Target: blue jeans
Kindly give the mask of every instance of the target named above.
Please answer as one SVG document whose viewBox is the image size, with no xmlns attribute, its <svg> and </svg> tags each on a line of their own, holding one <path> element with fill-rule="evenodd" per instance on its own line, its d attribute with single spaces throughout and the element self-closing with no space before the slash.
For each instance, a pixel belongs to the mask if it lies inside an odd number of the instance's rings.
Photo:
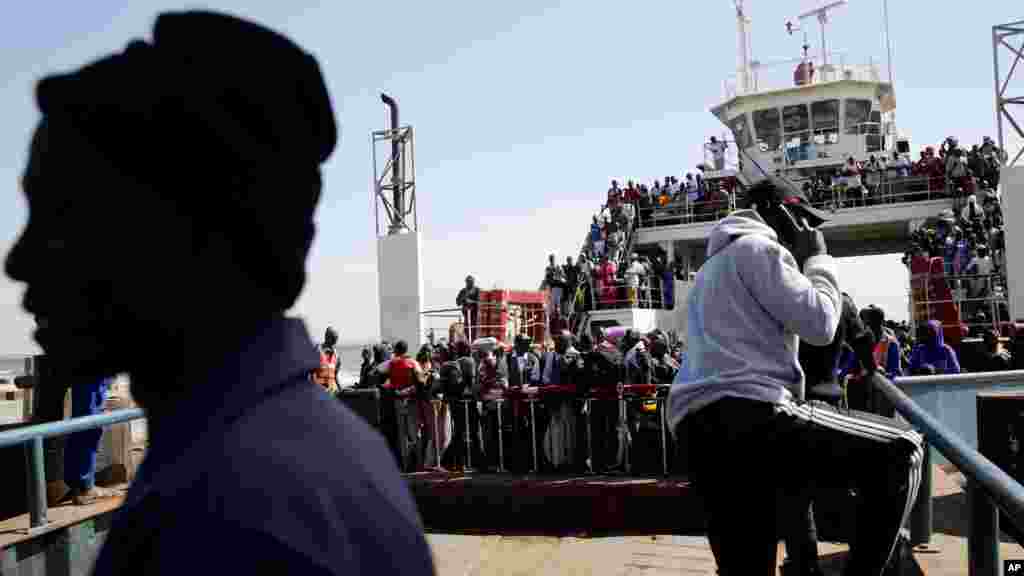
<svg viewBox="0 0 1024 576">
<path fill-rule="evenodd" d="M 67 438 L 64 450 L 64 481 L 72 490 L 85 491 L 95 486 L 96 456 L 103 432 L 102 428 L 73 433 Z M 71 390 L 71 417 L 75 418 L 102 413 L 109 382 L 106 378 L 95 382 L 72 385 Z"/>
</svg>

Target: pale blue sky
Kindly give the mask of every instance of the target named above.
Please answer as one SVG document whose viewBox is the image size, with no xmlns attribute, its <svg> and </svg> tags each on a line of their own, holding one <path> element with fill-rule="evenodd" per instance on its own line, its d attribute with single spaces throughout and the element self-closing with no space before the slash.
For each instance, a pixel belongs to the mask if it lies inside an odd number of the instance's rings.
<svg viewBox="0 0 1024 576">
<path fill-rule="evenodd" d="M 536 288 L 548 253 L 575 254 L 610 178 L 658 178 L 691 168 L 700 161 L 702 139 L 723 129 L 706 110 L 720 100 L 722 80 L 735 71 L 735 17 L 730 0 L 601 2 L 592 0 L 493 2 L 465 1 L 411 2 L 261 2 L 223 1 L 202 4 L 133 0 L 127 8 L 106 0 L 86 2 L 16 2 L 7 7 L 0 29 L 0 107 L 6 114 L 0 141 L 0 225 L 0 252 L 6 255 L 27 214 L 16 183 L 25 161 L 27 141 L 38 116 L 32 98 L 33 82 L 46 72 L 72 68 L 124 46 L 131 37 L 148 36 L 156 12 L 202 6 L 232 12 L 285 32 L 320 59 L 342 128 L 341 144 L 325 168 L 326 190 L 318 212 L 319 232 L 308 264 L 309 283 L 294 312 L 305 317 L 316 333 L 332 323 L 347 341 L 373 338 L 378 330 L 375 239 L 372 216 L 369 131 L 386 127 L 386 112 L 377 96 L 383 89 L 399 98 L 404 121 L 414 124 L 427 307 L 449 307 L 467 272 L 475 274 L 484 287 Z M 995 134 L 990 26 L 1022 18 L 1017 2 L 984 0 L 969 5 L 891 0 L 899 126 L 911 136 L 914 150 L 955 133 L 967 144 Z M 842 263 L 841 282 L 861 306 L 876 302 L 896 318 L 906 318 L 906 276 L 896 255 Z M 858 60 L 884 59 L 881 0 L 855 0 L 835 15 L 829 42 Z M 804 0 L 749 0 L 755 57 L 766 60 L 798 56 L 800 38 L 785 35 L 784 22 L 813 4 Z M 20 311 L 21 288 L 0 278 L 0 354 L 32 352 L 31 320 Z"/>
</svg>

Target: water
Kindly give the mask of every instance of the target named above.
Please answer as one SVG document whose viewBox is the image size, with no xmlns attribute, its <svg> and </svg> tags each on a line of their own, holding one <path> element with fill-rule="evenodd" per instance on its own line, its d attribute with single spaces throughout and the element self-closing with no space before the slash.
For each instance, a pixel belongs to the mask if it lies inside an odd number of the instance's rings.
<svg viewBox="0 0 1024 576">
<path fill-rule="evenodd" d="M 360 370 L 362 345 L 350 345 L 337 348 L 341 361 L 341 373 L 339 379 L 343 385 L 353 384 L 358 382 Z M 6 380 L 13 383 L 13 378 L 24 373 L 24 359 L 27 355 L 0 355 L 0 382 Z"/>
<path fill-rule="evenodd" d="M 20 375 L 24 372 L 24 360 L 28 355 L 0 355 L 0 381 L 5 380 L 13 381 L 13 377 Z"/>
</svg>

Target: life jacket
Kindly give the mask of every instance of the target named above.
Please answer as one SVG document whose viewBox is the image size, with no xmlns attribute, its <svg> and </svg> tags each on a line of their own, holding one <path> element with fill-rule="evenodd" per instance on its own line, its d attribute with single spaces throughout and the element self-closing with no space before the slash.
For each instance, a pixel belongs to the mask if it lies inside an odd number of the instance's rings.
<svg viewBox="0 0 1024 576">
<path fill-rule="evenodd" d="M 884 336 L 883 337 L 880 342 L 877 343 L 874 348 L 873 353 L 875 364 L 877 366 L 884 372 L 888 370 L 887 362 L 888 356 L 888 348 L 891 343 L 888 337 Z"/>
<path fill-rule="evenodd" d="M 320 364 L 318 368 L 314 370 L 313 377 L 314 382 L 329 390 L 333 390 L 336 386 L 336 371 L 337 355 L 333 350 L 326 351 L 321 349 L 320 354 Z"/>
</svg>

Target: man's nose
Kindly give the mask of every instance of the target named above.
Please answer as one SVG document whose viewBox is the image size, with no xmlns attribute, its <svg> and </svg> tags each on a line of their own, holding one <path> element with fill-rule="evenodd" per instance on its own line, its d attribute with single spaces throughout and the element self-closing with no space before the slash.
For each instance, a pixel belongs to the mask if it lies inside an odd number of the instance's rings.
<svg viewBox="0 0 1024 576">
<path fill-rule="evenodd" d="M 17 282 L 26 282 L 29 273 L 27 269 L 29 260 L 27 255 L 28 247 L 24 232 L 22 232 L 6 256 L 4 264 L 4 272 L 8 277 Z"/>
</svg>

